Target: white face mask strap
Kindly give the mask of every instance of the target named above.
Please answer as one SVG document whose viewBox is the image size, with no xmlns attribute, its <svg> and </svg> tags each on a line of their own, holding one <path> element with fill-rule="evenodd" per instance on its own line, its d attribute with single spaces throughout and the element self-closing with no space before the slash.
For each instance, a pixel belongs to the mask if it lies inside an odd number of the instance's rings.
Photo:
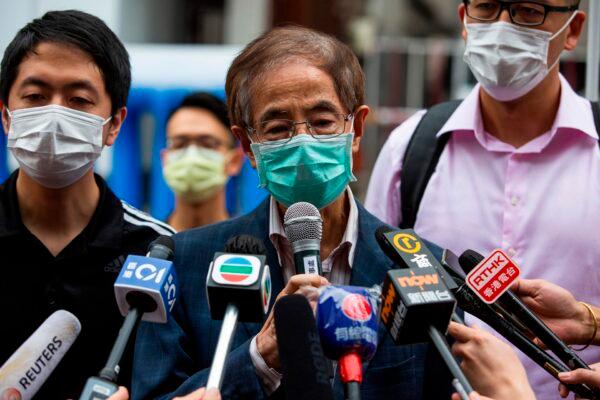
<svg viewBox="0 0 600 400">
<path fill-rule="evenodd" d="M 549 40 L 551 41 L 561 34 L 570 24 L 578 13 L 579 13 L 579 10 L 576 10 L 571 16 L 568 20 L 562 27 L 559 31 L 552 35 Z"/>
<path fill-rule="evenodd" d="M 103 121 L 102 126 L 104 126 L 110 122 L 113 118 L 113 116 L 108 117 L 106 120 Z"/>
</svg>

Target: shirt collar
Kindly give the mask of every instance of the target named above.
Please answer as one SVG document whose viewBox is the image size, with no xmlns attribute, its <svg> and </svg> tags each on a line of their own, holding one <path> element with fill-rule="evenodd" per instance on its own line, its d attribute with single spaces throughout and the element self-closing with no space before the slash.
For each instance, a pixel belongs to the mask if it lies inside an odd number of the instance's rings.
<svg viewBox="0 0 600 400">
<path fill-rule="evenodd" d="M 358 210 L 354 196 L 349 186 L 345 189 L 349 199 L 350 207 L 346 228 L 341 241 L 339 245 L 333 250 L 331 254 L 336 253 L 338 249 L 344 245 L 349 245 L 348 260 L 350 267 L 352 268 L 358 236 Z M 273 197 L 270 197 L 269 226 L 269 238 L 274 242 L 278 236 L 279 237 L 287 239 L 282 221 L 279 215 L 277 204 Z"/>
<path fill-rule="evenodd" d="M 584 98 L 576 94 L 562 74 L 559 75 L 561 86 L 561 96 L 559 106 L 551 132 L 552 137 L 560 129 L 569 129 L 578 131 L 598 140 L 598 134 L 595 126 L 592 112 L 590 102 Z M 481 85 L 477 84 L 459 106 L 438 132 L 437 137 L 450 132 L 465 131 L 473 133 L 481 141 L 486 141 L 481 114 L 479 96 Z"/>
<path fill-rule="evenodd" d="M 95 174 L 95 179 L 99 189 L 100 197 L 95 211 L 90 221 L 82 232 L 90 246 L 112 248 L 120 248 L 123 228 L 123 213 L 121 203 L 108 187 L 106 183 L 100 176 Z M 6 181 L 0 193 L 0 237 L 19 234 L 27 232 L 27 228 L 23 224 L 21 217 L 16 188 L 16 183 L 18 175 L 18 170 L 15 170 Z"/>
</svg>

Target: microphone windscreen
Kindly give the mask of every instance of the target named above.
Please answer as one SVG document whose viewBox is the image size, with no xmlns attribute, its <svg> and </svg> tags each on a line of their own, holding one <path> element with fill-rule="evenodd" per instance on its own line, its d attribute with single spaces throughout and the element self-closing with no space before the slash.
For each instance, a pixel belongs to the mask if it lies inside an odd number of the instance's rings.
<svg viewBox="0 0 600 400">
<path fill-rule="evenodd" d="M 58 310 L 48 317 L 42 324 L 16 351 L 4 364 L 0 369 L 0 397 L 6 391 L 15 391 L 19 393 L 22 400 L 29 400 L 34 396 L 57 366 L 77 337 L 81 329 L 80 321 L 70 312 L 63 310 Z"/>
<path fill-rule="evenodd" d="M 464 272 L 467 274 L 476 266 L 482 261 L 484 260 L 484 256 L 471 249 L 467 249 L 461 254 L 459 258 L 459 263 Z"/>
<path fill-rule="evenodd" d="M 333 399 L 329 370 L 329 362 L 324 355 L 312 310 L 307 300 L 302 295 L 289 295 L 278 300 L 274 308 L 274 315 L 279 353 L 283 375 L 282 382 L 287 400 L 314 399 L 326 400 Z"/>
<path fill-rule="evenodd" d="M 174 248 L 175 247 L 173 238 L 165 235 L 161 235 L 152 242 L 150 244 L 148 248 L 148 257 L 156 258 L 166 260 L 170 260 L 173 258 Z"/>
<path fill-rule="evenodd" d="M 245 234 L 231 237 L 226 243 L 224 250 L 225 253 L 239 254 L 266 255 L 266 250 L 262 241 L 254 236 Z"/>
</svg>

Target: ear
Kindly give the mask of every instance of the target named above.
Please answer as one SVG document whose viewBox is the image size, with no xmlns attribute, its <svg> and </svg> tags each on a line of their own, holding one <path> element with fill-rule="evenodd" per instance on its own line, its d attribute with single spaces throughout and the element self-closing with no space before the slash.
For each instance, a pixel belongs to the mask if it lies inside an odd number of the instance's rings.
<svg viewBox="0 0 600 400">
<path fill-rule="evenodd" d="M 229 156 L 225 167 L 225 171 L 228 176 L 235 176 L 239 175 L 244 163 L 245 158 L 244 156 L 244 152 L 240 146 L 237 146 L 229 151 L 228 154 Z"/>
<path fill-rule="evenodd" d="M 250 161 L 253 168 L 256 168 L 256 164 L 254 156 L 250 146 L 251 143 L 248 135 L 246 129 L 243 128 L 237 125 L 232 125 L 231 130 L 234 135 L 240 143 L 243 151 Z"/>
<path fill-rule="evenodd" d="M 8 133 L 10 125 L 10 117 L 8 116 L 8 112 L 6 107 L 2 107 L 1 112 L 2 121 L 2 125 L 5 135 L 8 135 Z"/>
<path fill-rule="evenodd" d="M 105 146 L 112 146 L 115 142 L 127 114 L 127 110 L 126 107 L 123 107 L 117 111 L 112 117 L 112 118 L 107 125 L 108 132 L 105 141 Z"/>
<path fill-rule="evenodd" d="M 571 22 L 568 28 L 566 29 L 567 33 L 564 49 L 568 51 L 574 50 L 577 46 L 580 37 L 583 31 L 583 29 L 586 19 L 586 14 L 583 12 L 578 12 Z"/>
<path fill-rule="evenodd" d="M 168 150 L 163 148 L 163 149 L 160 150 L 160 152 L 161 166 L 164 167 L 165 165 L 167 154 Z"/>
<path fill-rule="evenodd" d="M 368 106 L 364 105 L 358 107 L 354 114 L 354 136 L 352 148 L 352 153 L 357 153 L 360 146 L 360 142 L 365 131 L 366 118 L 370 110 Z"/>
<path fill-rule="evenodd" d="M 458 7 L 458 14 L 460 21 L 461 27 L 461 37 L 466 41 L 467 34 L 466 29 L 464 25 L 466 14 L 466 9 L 464 3 L 461 2 Z"/>
</svg>

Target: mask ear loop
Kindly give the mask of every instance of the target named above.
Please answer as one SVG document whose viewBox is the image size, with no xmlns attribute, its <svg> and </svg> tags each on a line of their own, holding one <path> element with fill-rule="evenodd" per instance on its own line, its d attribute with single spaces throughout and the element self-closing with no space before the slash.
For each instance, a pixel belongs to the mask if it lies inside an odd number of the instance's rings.
<svg viewBox="0 0 600 400">
<path fill-rule="evenodd" d="M 571 16 L 559 31 L 558 31 L 549 38 L 549 42 L 550 42 L 560 35 L 570 24 L 579 12 L 577 9 Z M 560 53 L 557 59 L 552 65 L 552 66 L 548 68 L 548 72 L 552 70 L 559 64 L 561 56 L 560 57 Z"/>
</svg>

